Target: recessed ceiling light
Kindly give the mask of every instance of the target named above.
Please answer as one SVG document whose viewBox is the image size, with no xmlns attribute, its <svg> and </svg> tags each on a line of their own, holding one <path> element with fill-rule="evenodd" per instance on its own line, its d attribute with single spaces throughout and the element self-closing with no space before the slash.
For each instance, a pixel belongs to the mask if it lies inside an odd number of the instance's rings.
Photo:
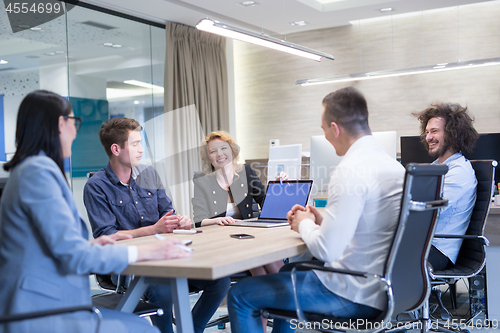
<svg viewBox="0 0 500 333">
<path fill-rule="evenodd" d="M 140 104 L 140 101 L 136 100 L 133 102 L 135 105 Z"/>
<path fill-rule="evenodd" d="M 327 4 L 333 3 L 336 2 L 340 2 L 345 1 L 347 0 L 314 0 L 317 2 L 324 5 Z"/>
<path fill-rule="evenodd" d="M 242 6 L 245 7 L 249 7 L 257 5 L 260 5 L 260 3 L 258 3 L 255 1 L 248 0 L 246 1 L 238 2 L 237 4 Z"/>
<path fill-rule="evenodd" d="M 50 56 L 54 56 L 56 54 L 53 52 L 48 52 L 43 54 Z"/>
<path fill-rule="evenodd" d="M 120 48 L 123 46 L 119 44 L 113 44 L 112 47 L 115 48 Z"/>
<path fill-rule="evenodd" d="M 108 43 L 103 43 L 104 46 L 112 47 L 113 45 L 113 43 L 106 42 Z"/>
<path fill-rule="evenodd" d="M 63 54 L 66 52 L 62 51 L 55 51 L 56 54 Z"/>
<path fill-rule="evenodd" d="M 308 24 L 308 22 L 301 20 L 303 21 L 297 21 L 290 23 L 291 25 L 298 26 L 304 26 Z"/>
<path fill-rule="evenodd" d="M 0 64 L 7 64 L 8 62 L 9 61 L 1 60 L 0 58 Z"/>
<path fill-rule="evenodd" d="M 380 9 L 380 12 L 388 12 L 393 11 L 393 8 L 391 7 L 388 7 Z"/>
<path fill-rule="evenodd" d="M 35 31 L 42 31 L 42 28 L 38 27 L 33 27 L 31 28 L 30 29 L 30 30 Z"/>
</svg>

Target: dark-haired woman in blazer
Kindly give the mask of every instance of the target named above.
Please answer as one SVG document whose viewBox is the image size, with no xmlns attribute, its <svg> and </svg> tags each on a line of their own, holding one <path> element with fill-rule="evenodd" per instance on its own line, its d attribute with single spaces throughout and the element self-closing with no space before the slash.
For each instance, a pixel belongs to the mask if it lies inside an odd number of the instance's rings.
<svg viewBox="0 0 500 333">
<path fill-rule="evenodd" d="M 158 241 L 144 246 L 124 246 L 114 244 L 116 240 L 130 237 L 114 235 L 101 237 L 89 242 L 87 226 L 80 217 L 69 186 L 64 174 L 64 159 L 71 155 L 71 147 L 81 120 L 74 116 L 70 103 L 59 95 L 46 91 L 40 90 L 28 94 L 20 105 L 17 122 L 16 135 L 17 150 L 13 159 L 4 165 L 4 169 L 11 172 L 1 199 L 0 212 L 0 315 L 5 315 L 46 310 L 91 304 L 89 273 L 120 273 L 131 263 L 143 260 L 175 258 L 189 256 L 187 252 L 180 249 L 173 240 Z M 96 330 L 97 320 L 95 316 L 84 311 L 68 314 L 52 316 L 0 325 L 0 332 L 90 332 Z M 104 309 L 100 309 L 104 317 L 99 332 L 160 332 L 145 320 L 134 315 Z"/>
</svg>

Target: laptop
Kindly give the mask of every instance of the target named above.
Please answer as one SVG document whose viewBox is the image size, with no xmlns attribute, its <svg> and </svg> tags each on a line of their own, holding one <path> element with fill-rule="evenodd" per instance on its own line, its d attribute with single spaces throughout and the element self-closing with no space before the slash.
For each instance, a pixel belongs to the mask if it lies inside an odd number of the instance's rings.
<svg viewBox="0 0 500 333">
<path fill-rule="evenodd" d="M 231 224 L 229 226 L 262 227 L 267 228 L 272 227 L 289 226 L 286 215 L 296 203 L 303 206 L 307 204 L 313 181 L 311 180 L 288 180 L 286 181 L 270 181 L 268 184 L 265 198 L 261 210 L 260 216 L 255 220 L 245 220 Z"/>
</svg>

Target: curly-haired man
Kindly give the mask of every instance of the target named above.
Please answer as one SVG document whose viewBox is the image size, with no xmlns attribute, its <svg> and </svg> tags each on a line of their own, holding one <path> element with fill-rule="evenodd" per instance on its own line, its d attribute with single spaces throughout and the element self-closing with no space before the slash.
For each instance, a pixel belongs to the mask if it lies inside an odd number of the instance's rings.
<svg viewBox="0 0 500 333">
<path fill-rule="evenodd" d="M 446 164 L 449 169 L 445 177 L 444 184 L 443 196 L 449 200 L 448 206 L 441 210 L 435 234 L 451 234 L 464 235 L 468 227 L 476 197 L 477 180 L 470 162 L 463 156 L 471 153 L 479 136 L 477 132 L 472 125 L 473 120 L 467 113 L 467 109 L 457 104 L 436 103 L 416 114 L 421 124 L 421 133 L 422 141 L 430 155 L 437 158 L 432 164 Z M 434 238 L 428 260 L 435 270 L 440 270 L 451 264 L 455 264 L 460 248 L 462 240 L 458 239 L 450 239 Z"/>
</svg>

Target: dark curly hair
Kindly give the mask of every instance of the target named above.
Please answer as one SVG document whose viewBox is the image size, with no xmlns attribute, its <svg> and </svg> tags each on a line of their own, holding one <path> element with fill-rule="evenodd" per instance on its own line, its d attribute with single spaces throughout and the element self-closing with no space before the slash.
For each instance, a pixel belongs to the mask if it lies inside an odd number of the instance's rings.
<svg viewBox="0 0 500 333">
<path fill-rule="evenodd" d="M 467 107 L 463 107 L 459 104 L 435 103 L 428 108 L 418 113 L 414 114 L 420 122 L 421 136 L 422 142 L 428 150 L 428 144 L 426 140 L 426 128 L 427 124 L 430 119 L 439 117 L 445 119 L 445 140 L 444 144 L 457 152 L 461 152 L 465 155 L 472 153 L 479 135 L 472 124 L 474 120 L 467 113 Z"/>
</svg>

